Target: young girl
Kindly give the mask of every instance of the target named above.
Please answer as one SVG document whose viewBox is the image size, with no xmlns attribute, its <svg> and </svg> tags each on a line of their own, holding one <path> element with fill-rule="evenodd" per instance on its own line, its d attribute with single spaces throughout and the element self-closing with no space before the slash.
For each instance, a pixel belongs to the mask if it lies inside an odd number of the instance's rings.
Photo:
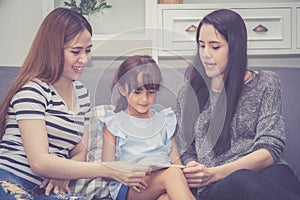
<svg viewBox="0 0 300 200">
<path fill-rule="evenodd" d="M 121 64 L 116 74 L 113 84 L 119 91 L 121 96 L 117 104 L 115 112 L 109 111 L 106 112 L 104 119 L 101 119 L 105 124 L 103 128 L 104 132 L 102 157 L 103 161 L 112 161 L 117 160 L 128 161 L 145 165 L 168 165 L 173 164 L 182 165 L 173 136 L 177 122 L 174 112 L 169 108 L 163 110 L 158 112 L 151 108 L 155 102 L 157 93 L 160 87 L 161 81 L 161 73 L 155 61 L 149 56 L 140 56 L 136 55 L 128 58 Z M 111 182 L 109 188 L 113 199 L 181 199 L 194 199 L 180 168 L 170 167 L 165 169 L 153 172 L 149 175 L 145 177 L 144 182 L 138 186 L 128 187 L 118 182 Z"/>
</svg>

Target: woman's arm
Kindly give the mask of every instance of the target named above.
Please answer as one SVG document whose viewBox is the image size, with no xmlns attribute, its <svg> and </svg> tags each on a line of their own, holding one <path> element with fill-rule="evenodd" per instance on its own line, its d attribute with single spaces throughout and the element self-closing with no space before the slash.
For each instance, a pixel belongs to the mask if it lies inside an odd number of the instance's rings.
<svg viewBox="0 0 300 200">
<path fill-rule="evenodd" d="M 230 174 L 240 169 L 247 169 L 255 171 L 259 171 L 273 164 L 274 162 L 273 158 L 270 152 L 265 149 L 259 149 L 235 161 L 218 166 L 214 167 L 208 168 L 195 161 L 191 161 L 187 163 L 187 168 L 183 169 L 185 175 L 190 187 L 200 187 L 204 186 L 209 185 L 220 180 L 224 178 Z"/>
<path fill-rule="evenodd" d="M 57 179 L 49 178 L 45 178 L 41 184 L 40 185 L 41 188 L 45 188 L 45 194 L 48 196 L 53 189 L 54 194 L 59 194 L 57 193 L 61 192 L 71 193 L 71 189 L 69 187 L 69 181 L 71 180 Z M 84 134 L 81 140 L 70 152 L 70 156 L 72 160 L 83 161 L 87 160 L 86 159 L 87 151 L 87 138 L 89 127 L 90 126 L 86 125 L 84 127 Z"/>
<path fill-rule="evenodd" d="M 88 139 L 89 132 L 88 134 L 89 128 L 88 124 L 87 126 L 86 124 L 84 127 L 84 134 L 82 138 L 78 144 L 70 151 L 70 156 L 72 160 L 82 161 L 86 161 L 86 157 L 88 150 Z"/>
<path fill-rule="evenodd" d="M 213 178 L 214 182 L 215 182 L 222 179 L 232 173 L 240 169 L 247 169 L 258 172 L 259 171 L 275 163 L 272 156 L 270 152 L 265 149 L 259 149 L 235 161 L 219 166 L 211 168 L 210 169 L 211 173 L 213 174 Z"/>
<path fill-rule="evenodd" d="M 178 150 L 176 142 L 174 137 L 173 135 L 171 139 L 172 145 L 172 149 L 171 147 L 170 155 L 171 163 L 174 164 L 178 165 L 182 165 L 182 164 Z"/>
<path fill-rule="evenodd" d="M 25 150 L 30 166 L 34 173 L 39 176 L 60 179 L 75 179 L 84 177 L 89 178 L 97 176 L 106 176 L 105 172 L 103 172 L 101 165 L 91 164 L 93 163 L 78 162 L 64 158 L 49 154 L 48 150 L 49 148 L 48 143 L 48 139 L 46 129 L 46 125 L 44 120 L 20 120 L 18 121 L 20 132 L 21 132 L 22 140 Z M 91 170 L 86 170 L 87 167 Z"/>
<path fill-rule="evenodd" d="M 183 110 L 184 106 L 187 102 L 185 100 L 187 88 L 186 84 L 179 90 L 177 98 L 177 104 L 176 111 L 177 123 L 176 136 L 175 136 L 178 143 L 178 148 L 180 153 L 181 161 L 185 164 L 189 162 L 190 161 L 195 160 L 197 159 L 197 155 L 194 143 L 195 143 L 193 133 L 185 133 L 184 129 Z"/>
<path fill-rule="evenodd" d="M 284 151 L 285 147 L 285 142 L 286 138 L 284 126 L 284 120 L 282 112 L 282 108 L 281 91 L 280 81 L 278 75 L 272 72 L 268 72 L 270 73 L 265 73 L 264 84 L 264 90 L 260 92 L 262 93 L 262 97 L 259 106 L 258 121 L 256 127 L 255 126 L 256 131 L 254 147 L 255 150 L 263 148 L 269 151 L 273 157 L 275 163 L 279 162 Z"/>
<path fill-rule="evenodd" d="M 26 154 L 31 168 L 36 175 L 44 177 L 59 179 L 69 179 L 90 178 L 101 177 L 114 179 L 127 185 L 136 185 L 140 183 L 145 175 L 150 169 L 140 165 L 131 164 L 123 162 L 108 162 L 96 163 L 76 161 L 55 156 L 48 153 L 48 140 L 44 120 L 20 120 L 18 121 Z"/>
</svg>

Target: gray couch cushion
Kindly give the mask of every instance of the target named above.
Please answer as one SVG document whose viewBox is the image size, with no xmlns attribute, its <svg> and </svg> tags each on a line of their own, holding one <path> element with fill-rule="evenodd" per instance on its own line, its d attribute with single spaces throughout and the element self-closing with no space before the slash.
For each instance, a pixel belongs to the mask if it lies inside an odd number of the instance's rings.
<svg viewBox="0 0 300 200">
<path fill-rule="evenodd" d="M 19 67 L 1 67 L 0 65 L 0 102 L 2 101 L 8 91 L 9 88 L 16 76 L 19 70 Z"/>
<path fill-rule="evenodd" d="M 300 68 L 270 67 L 260 68 L 262 67 L 256 67 L 252 69 L 265 69 L 274 71 L 279 75 L 281 82 L 283 110 L 285 121 L 286 133 L 287 137 L 286 144 L 286 151 L 285 153 L 286 159 L 295 171 L 295 172 L 300 180 L 300 161 L 298 153 L 300 152 L 300 108 L 299 104 L 300 100 Z M 113 100 L 111 97 L 110 89 L 115 70 L 116 69 L 86 68 L 81 78 L 81 80 L 90 91 L 92 105 L 111 104 Z M 162 89 L 158 96 L 157 100 L 158 106 L 166 107 L 170 106 L 174 109 L 176 109 L 176 96 L 179 89 L 183 83 L 183 76 L 185 69 L 181 68 L 174 69 L 168 68 L 163 68 L 162 71 L 164 81 Z M 0 67 L 0 102 L 7 92 L 19 69 L 18 67 Z"/>
</svg>

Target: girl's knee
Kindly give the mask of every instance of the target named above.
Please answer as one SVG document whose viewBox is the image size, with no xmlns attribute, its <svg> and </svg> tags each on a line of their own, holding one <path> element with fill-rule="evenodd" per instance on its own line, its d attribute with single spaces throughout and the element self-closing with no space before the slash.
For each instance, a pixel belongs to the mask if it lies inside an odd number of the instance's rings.
<svg viewBox="0 0 300 200">
<path fill-rule="evenodd" d="M 159 196 L 157 200 L 169 200 L 169 199 L 167 194 L 163 194 Z"/>
<path fill-rule="evenodd" d="M 170 167 L 169 169 L 168 167 L 165 171 L 165 175 L 172 178 L 179 176 L 183 176 L 183 172 L 182 169 L 175 167 Z"/>
<path fill-rule="evenodd" d="M 171 179 L 172 183 L 177 182 L 186 182 L 186 180 L 183 172 L 182 169 L 174 167 L 171 167 L 167 169 L 164 172 L 163 178 L 163 182 L 167 183 L 171 183 L 170 182 Z"/>
<path fill-rule="evenodd" d="M 5 193 L 13 198 L 18 199 L 24 199 L 29 200 L 33 199 L 33 196 L 19 186 L 13 183 L 3 180 L 1 180 L 0 183 L 1 188 L 2 188 Z"/>
</svg>

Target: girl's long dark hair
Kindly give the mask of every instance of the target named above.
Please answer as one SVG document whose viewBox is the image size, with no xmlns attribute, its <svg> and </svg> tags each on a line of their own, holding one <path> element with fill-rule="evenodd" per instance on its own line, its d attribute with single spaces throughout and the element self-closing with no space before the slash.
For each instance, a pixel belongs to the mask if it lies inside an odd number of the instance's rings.
<svg viewBox="0 0 300 200">
<path fill-rule="evenodd" d="M 243 86 L 244 77 L 247 67 L 247 34 L 244 22 L 240 15 L 233 11 L 228 9 L 220 9 L 209 14 L 200 22 L 197 30 L 196 39 L 197 45 L 200 34 L 200 30 L 203 24 L 208 24 L 213 25 L 216 30 L 225 38 L 228 43 L 228 62 L 224 74 L 224 87 L 220 94 L 226 99 L 219 98 L 216 103 L 215 107 L 215 111 L 212 115 L 211 121 L 214 122 L 210 125 L 212 126 L 223 123 L 220 130 L 214 127 L 210 127 L 209 131 L 221 131 L 220 136 L 213 148 L 215 156 L 217 156 L 230 149 L 231 145 L 231 136 L 230 132 L 232 119 L 236 109 L 237 105 Z M 191 105 L 190 103 L 185 103 L 183 110 L 183 129 L 185 134 L 194 133 L 195 125 L 196 120 L 206 104 L 208 103 L 210 95 L 210 90 L 211 78 L 207 77 L 203 66 L 199 56 L 199 47 L 198 49 L 192 65 L 186 70 L 185 77 L 190 85 L 190 89 L 188 89 L 185 98 L 188 100 L 194 97 L 195 94 L 199 109 L 195 109 L 195 105 Z M 219 113 L 226 106 L 225 115 L 225 121 Z"/>
</svg>

